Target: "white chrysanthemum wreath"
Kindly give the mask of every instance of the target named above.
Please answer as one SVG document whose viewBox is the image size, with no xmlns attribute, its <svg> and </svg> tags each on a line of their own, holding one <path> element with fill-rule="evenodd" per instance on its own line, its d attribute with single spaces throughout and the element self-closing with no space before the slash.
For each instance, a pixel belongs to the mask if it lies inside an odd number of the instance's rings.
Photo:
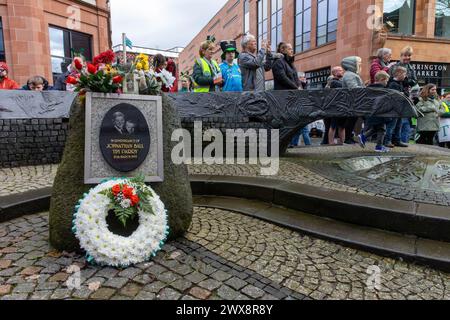
<svg viewBox="0 0 450 320">
<path fill-rule="evenodd" d="M 79 203 L 76 207 L 73 223 L 73 231 L 80 242 L 81 248 L 86 251 L 88 262 L 115 267 L 123 267 L 147 261 L 160 250 L 169 232 L 166 209 L 159 197 L 151 188 L 145 185 L 142 178 L 133 179 L 118 179 L 105 182 L 92 189 Z M 110 232 L 106 219 L 110 210 L 114 210 L 116 217 L 125 226 L 128 220 L 132 218 L 137 214 L 139 218 L 139 228 L 129 237 L 123 237 Z"/>
</svg>

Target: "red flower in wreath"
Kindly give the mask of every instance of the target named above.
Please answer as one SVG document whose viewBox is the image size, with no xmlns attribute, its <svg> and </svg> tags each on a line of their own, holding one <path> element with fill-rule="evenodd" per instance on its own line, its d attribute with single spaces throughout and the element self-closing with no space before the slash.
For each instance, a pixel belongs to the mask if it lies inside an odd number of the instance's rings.
<svg viewBox="0 0 450 320">
<path fill-rule="evenodd" d="M 121 76 L 115 76 L 113 79 L 113 83 L 116 84 L 121 83 L 123 79 Z"/>
<path fill-rule="evenodd" d="M 96 66 L 92 64 L 88 64 L 87 68 L 89 73 L 92 74 L 96 74 L 97 70 L 97 67 Z"/>
<path fill-rule="evenodd" d="M 95 57 L 94 58 L 93 63 L 94 65 L 103 64 L 111 64 L 113 63 L 115 59 L 115 55 L 113 51 L 112 50 L 108 50 L 108 51 L 102 53 Z"/>
<path fill-rule="evenodd" d="M 68 76 L 66 80 L 66 83 L 69 84 L 75 85 L 78 84 L 78 79 L 72 76 Z"/>
<path fill-rule="evenodd" d="M 83 68 L 83 64 L 81 60 L 79 59 L 81 58 L 75 58 L 74 61 L 75 68 L 78 70 L 82 70 Z"/>
<path fill-rule="evenodd" d="M 136 206 L 139 202 L 140 200 L 138 196 L 137 195 L 133 195 L 130 200 L 131 200 L 132 204 L 132 206 Z"/>
<path fill-rule="evenodd" d="M 115 185 L 114 187 L 113 185 L 112 191 L 115 197 L 116 196 L 121 192 L 121 188 L 120 185 Z"/>
<path fill-rule="evenodd" d="M 130 199 L 133 197 L 134 193 L 134 189 L 126 185 L 125 185 L 122 192 L 125 198 Z"/>
</svg>

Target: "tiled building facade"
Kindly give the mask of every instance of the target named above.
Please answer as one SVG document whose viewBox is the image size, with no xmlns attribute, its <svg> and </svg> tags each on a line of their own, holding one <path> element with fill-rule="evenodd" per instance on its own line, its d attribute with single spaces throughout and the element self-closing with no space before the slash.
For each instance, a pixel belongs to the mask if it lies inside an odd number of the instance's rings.
<svg viewBox="0 0 450 320">
<path fill-rule="evenodd" d="M 339 65 L 343 57 L 357 55 L 363 57 L 363 78 L 368 81 L 370 63 L 377 49 L 383 46 L 393 49 L 393 59 L 399 59 L 400 50 L 408 44 L 415 49 L 414 66 L 418 71 L 421 84 L 429 82 L 437 83 L 440 88 L 450 88 L 450 9 L 448 0 L 229 0 L 224 6 L 192 41 L 180 55 L 180 67 L 182 71 L 192 70 L 194 58 L 198 56 L 199 44 L 206 39 L 206 35 L 214 35 L 218 41 L 225 39 L 235 39 L 239 43 L 245 33 L 249 32 L 257 37 L 260 42 L 264 39 L 271 40 L 273 48 L 280 41 L 293 43 L 296 53 L 295 63 L 298 70 L 306 72 L 312 88 L 323 86 L 333 66 Z M 392 27 L 386 34 L 382 28 L 389 21 Z M 215 59 L 219 59 L 221 50 L 217 50 Z M 267 79 L 271 79 L 272 75 L 268 72 Z"/>
<path fill-rule="evenodd" d="M 89 60 L 95 55 L 111 47 L 111 33 L 109 0 L 0 0 L 0 60 L 8 63 L 10 67 L 10 77 L 24 85 L 30 76 L 39 75 L 44 76 L 52 83 L 54 77 L 65 71 L 74 54 L 81 53 Z"/>
</svg>

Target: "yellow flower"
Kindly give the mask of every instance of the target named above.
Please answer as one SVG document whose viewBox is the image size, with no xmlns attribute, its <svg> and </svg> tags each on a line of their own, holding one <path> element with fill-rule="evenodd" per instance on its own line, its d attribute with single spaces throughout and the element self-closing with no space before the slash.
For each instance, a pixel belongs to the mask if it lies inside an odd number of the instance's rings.
<svg viewBox="0 0 450 320">
<path fill-rule="evenodd" d="M 138 70 L 142 70 L 143 68 L 143 66 L 141 62 L 138 62 L 136 65 L 136 69 Z"/>
</svg>

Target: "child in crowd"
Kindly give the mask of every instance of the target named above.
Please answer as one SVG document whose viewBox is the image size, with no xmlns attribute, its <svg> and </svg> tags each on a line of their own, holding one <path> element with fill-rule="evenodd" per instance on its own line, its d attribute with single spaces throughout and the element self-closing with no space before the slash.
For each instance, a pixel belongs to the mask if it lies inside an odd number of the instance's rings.
<svg viewBox="0 0 450 320">
<path fill-rule="evenodd" d="M 376 152 L 385 153 L 389 152 L 389 149 L 384 146 L 384 141 L 386 133 L 386 123 L 392 120 L 388 118 L 375 117 L 371 117 L 366 121 L 367 129 L 364 133 L 361 133 L 358 137 L 361 147 L 365 148 L 367 140 L 376 134 L 377 138 L 377 144 L 375 150 Z M 388 84 L 390 77 L 388 73 L 384 71 L 379 71 L 375 76 L 375 83 L 368 86 L 374 88 L 385 88 Z"/>
</svg>

